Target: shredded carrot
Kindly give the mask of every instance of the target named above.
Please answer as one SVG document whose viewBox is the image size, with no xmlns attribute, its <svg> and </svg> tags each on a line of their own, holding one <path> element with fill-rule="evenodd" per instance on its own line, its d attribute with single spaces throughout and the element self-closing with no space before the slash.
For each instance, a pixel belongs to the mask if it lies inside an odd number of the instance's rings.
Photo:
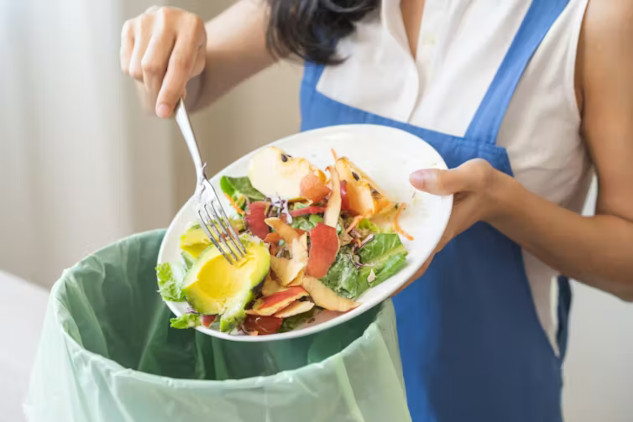
<svg viewBox="0 0 633 422">
<path fill-rule="evenodd" d="M 399 218 L 402 212 L 406 207 L 404 203 L 401 203 L 394 217 L 394 227 L 395 231 L 403 236 L 412 242 L 415 238 L 409 234 L 400 227 L 399 222 Z"/>
<path fill-rule="evenodd" d="M 338 157 L 336 152 L 333 147 L 332 149 L 331 147 L 331 152 L 334 159 L 336 162 L 338 159 Z"/>
<path fill-rule="evenodd" d="M 235 202 L 229 195 L 225 193 L 225 196 L 234 210 L 240 215 L 245 215 L 245 213 Z"/>
<path fill-rule="evenodd" d="M 346 233 L 348 233 L 356 227 L 366 216 L 365 214 L 361 215 L 358 215 L 354 217 L 351 223 L 346 230 Z"/>
</svg>

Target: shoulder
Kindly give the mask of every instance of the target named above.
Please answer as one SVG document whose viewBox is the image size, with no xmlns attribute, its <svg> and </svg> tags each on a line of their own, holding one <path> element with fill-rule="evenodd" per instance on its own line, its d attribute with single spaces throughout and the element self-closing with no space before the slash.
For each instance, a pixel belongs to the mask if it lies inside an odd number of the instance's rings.
<svg viewBox="0 0 633 422">
<path fill-rule="evenodd" d="M 588 96 L 592 96 L 593 88 L 597 81 L 608 82 L 609 78 L 613 84 L 623 80 L 633 80 L 633 7 L 633 0 L 614 0 L 610 1 L 596 0 L 589 0 L 583 21 L 578 47 L 578 51 L 576 63 L 576 88 L 580 104 L 584 105 Z"/>
</svg>

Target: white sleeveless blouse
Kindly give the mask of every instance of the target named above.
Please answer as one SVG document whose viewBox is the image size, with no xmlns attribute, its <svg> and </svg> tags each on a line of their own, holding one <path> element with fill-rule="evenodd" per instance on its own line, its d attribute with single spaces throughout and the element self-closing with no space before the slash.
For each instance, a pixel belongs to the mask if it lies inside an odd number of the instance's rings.
<svg viewBox="0 0 633 422">
<path fill-rule="evenodd" d="M 530 5 L 529 0 L 426 0 L 415 59 L 411 56 L 398 0 L 383 0 L 380 10 L 369 15 L 358 24 L 355 33 L 340 42 L 337 48 L 340 55 L 348 59 L 340 65 L 326 67 L 317 86 L 319 92 L 339 102 L 382 116 L 432 130 L 460 137 L 464 135 Z M 572 0 L 554 24 L 531 60 L 516 90 L 501 126 L 497 143 L 507 149 L 515 178 L 529 190 L 551 201 L 577 212 L 581 210 L 591 177 L 591 167 L 586 149 L 579 132 L 580 118 L 574 90 L 574 78 L 577 44 L 587 0 Z M 556 352 L 557 298 L 556 272 L 524 250 L 524 260 L 538 316 Z"/>
</svg>

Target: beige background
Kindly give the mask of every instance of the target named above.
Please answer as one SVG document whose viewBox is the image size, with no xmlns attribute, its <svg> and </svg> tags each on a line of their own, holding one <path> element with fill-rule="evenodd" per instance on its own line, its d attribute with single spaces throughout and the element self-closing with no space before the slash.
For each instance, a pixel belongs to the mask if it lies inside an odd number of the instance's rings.
<svg viewBox="0 0 633 422">
<path fill-rule="evenodd" d="M 154 2 L 146 0 L 49 0 L 28 0 L 0 3 L 0 156 L 0 268 L 48 288 L 64 269 L 98 247 L 135 232 L 165 226 L 194 189 L 193 171 L 184 144 L 172 121 L 162 121 L 142 113 L 134 95 L 133 85 L 118 69 L 119 32 L 123 20 L 142 12 Z M 565 367 L 564 403 L 568 422 L 623 422 L 633 420 L 633 361 L 633 307 L 603 293 L 576 283 L 569 353 Z M 299 65 L 280 64 L 256 76 L 192 119 L 211 174 L 251 149 L 298 130 L 298 87 L 301 71 Z M 171 1 L 208 19 L 232 2 L 225 0 Z"/>
</svg>

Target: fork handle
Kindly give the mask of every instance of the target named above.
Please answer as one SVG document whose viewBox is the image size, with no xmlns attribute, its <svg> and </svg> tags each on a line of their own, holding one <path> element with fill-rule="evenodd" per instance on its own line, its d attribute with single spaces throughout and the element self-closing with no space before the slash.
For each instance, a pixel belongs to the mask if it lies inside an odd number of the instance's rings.
<svg viewBox="0 0 633 422">
<path fill-rule="evenodd" d="M 204 171 L 204 165 L 202 161 L 198 145 L 195 138 L 190 122 L 183 100 L 180 98 L 175 110 L 175 119 L 181 131 L 196 169 L 197 180 L 201 180 L 202 178 L 206 178 Z"/>
</svg>

